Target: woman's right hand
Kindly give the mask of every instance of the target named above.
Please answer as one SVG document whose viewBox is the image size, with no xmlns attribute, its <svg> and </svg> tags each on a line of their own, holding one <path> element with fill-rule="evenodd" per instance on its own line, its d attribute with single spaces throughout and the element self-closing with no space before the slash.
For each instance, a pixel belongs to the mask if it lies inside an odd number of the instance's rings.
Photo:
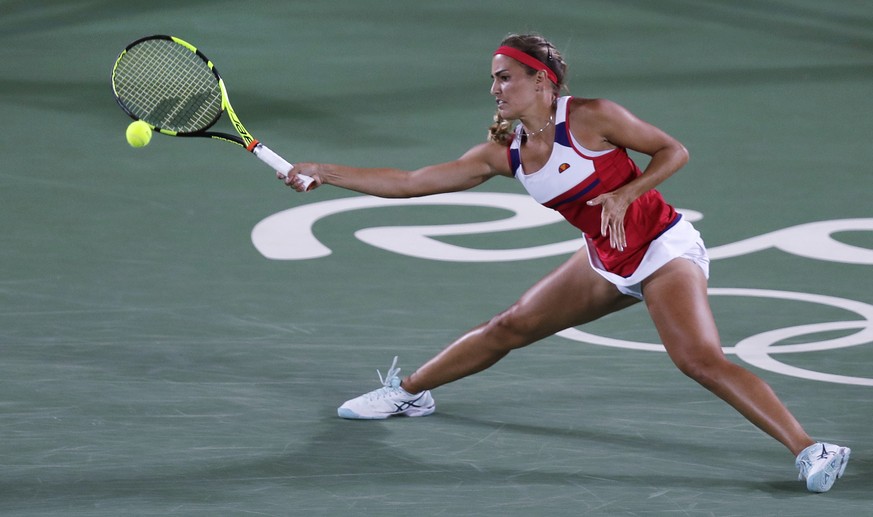
<svg viewBox="0 0 873 517">
<path fill-rule="evenodd" d="M 277 170 L 277 179 L 282 180 L 285 184 L 299 192 L 303 192 L 312 190 L 320 186 L 323 182 L 320 170 L 320 164 L 310 163 L 299 163 L 293 165 L 291 170 L 284 173 Z M 311 177 L 314 181 L 307 186 L 298 176 L 300 174 Z"/>
</svg>

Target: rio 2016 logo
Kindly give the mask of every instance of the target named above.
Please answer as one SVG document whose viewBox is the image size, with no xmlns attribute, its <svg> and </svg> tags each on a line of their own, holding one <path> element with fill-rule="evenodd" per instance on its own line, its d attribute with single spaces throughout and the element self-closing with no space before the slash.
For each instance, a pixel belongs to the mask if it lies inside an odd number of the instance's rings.
<svg viewBox="0 0 873 517">
<path fill-rule="evenodd" d="M 500 262 L 532 259 L 573 253 L 585 244 L 582 238 L 544 245 L 512 249 L 473 249 L 438 241 L 432 237 L 478 234 L 532 228 L 556 223 L 563 220 L 556 212 L 544 209 L 527 195 L 516 194 L 464 192 L 413 199 L 386 199 L 371 197 L 352 197 L 304 205 L 275 214 L 259 222 L 252 231 L 252 242 L 262 255 L 273 260 L 305 260 L 327 256 L 332 252 L 314 236 L 312 229 L 316 221 L 337 213 L 380 207 L 448 205 L 490 207 L 509 211 L 515 215 L 500 220 L 465 224 L 366 228 L 355 232 L 355 237 L 373 246 L 398 254 L 421 259 L 456 262 Z M 724 351 L 762 369 L 799 378 L 843 384 L 873 386 L 873 378 L 847 376 L 795 367 L 776 360 L 773 355 L 831 350 L 873 343 L 873 305 L 849 299 L 801 292 L 758 289 L 710 288 L 710 295 L 790 300 L 830 306 L 851 312 L 859 316 L 859 320 L 813 323 L 770 330 L 742 339 L 732 347 L 725 347 Z M 873 217 L 812 222 L 782 229 L 709 249 L 710 259 L 715 260 L 732 258 L 774 248 L 793 255 L 829 262 L 860 265 L 873 265 L 873 250 L 850 245 L 832 238 L 833 233 L 853 231 L 873 231 Z M 664 351 L 660 344 L 635 342 L 594 335 L 571 327 L 557 334 L 567 339 L 597 345 L 649 351 Z M 853 334 L 835 338 L 798 344 L 776 344 L 801 336 L 856 330 Z M 689 221 L 701 220 L 702 214 L 689 210 L 680 210 Z"/>
</svg>

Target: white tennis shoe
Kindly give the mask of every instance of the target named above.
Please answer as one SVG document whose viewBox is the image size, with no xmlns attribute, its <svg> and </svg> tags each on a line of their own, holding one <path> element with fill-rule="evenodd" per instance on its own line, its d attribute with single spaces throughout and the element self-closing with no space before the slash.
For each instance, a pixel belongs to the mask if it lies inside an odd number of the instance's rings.
<svg viewBox="0 0 873 517">
<path fill-rule="evenodd" d="M 798 480 L 806 480 L 807 489 L 812 492 L 826 492 L 831 489 L 837 479 L 842 477 L 847 465 L 851 452 L 849 448 L 827 443 L 818 442 L 803 450 L 797 457 L 795 464 L 799 470 Z"/>
<path fill-rule="evenodd" d="M 430 415 L 435 411 L 435 404 L 429 390 L 414 394 L 410 394 L 400 386 L 401 380 L 399 376 L 400 369 L 396 367 L 397 357 L 395 356 L 391 366 L 383 380 L 382 373 L 377 370 L 382 387 L 345 402 L 337 411 L 339 417 L 347 419 L 362 419 L 366 420 L 383 419 L 393 416 L 405 416 L 414 417 Z"/>
</svg>

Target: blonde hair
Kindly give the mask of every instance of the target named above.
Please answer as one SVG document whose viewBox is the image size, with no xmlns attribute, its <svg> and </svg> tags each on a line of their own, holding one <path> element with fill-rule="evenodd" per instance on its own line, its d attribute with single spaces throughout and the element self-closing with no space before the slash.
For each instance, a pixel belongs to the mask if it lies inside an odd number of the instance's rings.
<svg viewBox="0 0 873 517">
<path fill-rule="evenodd" d="M 558 80 L 553 86 L 556 95 L 565 87 L 564 80 L 567 66 L 558 50 L 547 40 L 539 34 L 532 33 L 530 34 L 513 34 L 508 36 L 502 41 L 500 46 L 508 46 L 521 51 L 535 58 L 543 63 L 554 72 Z M 502 118 L 498 112 L 494 117 L 493 122 L 488 131 L 488 140 L 505 146 L 509 145 L 512 139 L 513 126 L 511 121 Z M 537 72 L 534 69 L 522 64 L 528 74 L 533 75 Z"/>
</svg>

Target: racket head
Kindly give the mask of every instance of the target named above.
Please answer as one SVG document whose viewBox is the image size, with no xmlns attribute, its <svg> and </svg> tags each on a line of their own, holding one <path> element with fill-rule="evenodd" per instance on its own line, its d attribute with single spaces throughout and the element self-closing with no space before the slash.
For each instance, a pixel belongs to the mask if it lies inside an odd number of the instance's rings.
<svg viewBox="0 0 873 517">
<path fill-rule="evenodd" d="M 134 119 L 143 121 L 159 132 L 174 136 L 206 136 L 205 131 L 215 124 L 229 104 L 223 81 L 213 63 L 194 46 L 176 37 L 165 35 L 154 35 L 141 38 L 131 43 L 119 54 L 112 71 L 112 81 L 113 92 L 120 107 Z M 241 139 L 228 135 L 222 135 L 229 137 L 242 143 Z"/>
</svg>

